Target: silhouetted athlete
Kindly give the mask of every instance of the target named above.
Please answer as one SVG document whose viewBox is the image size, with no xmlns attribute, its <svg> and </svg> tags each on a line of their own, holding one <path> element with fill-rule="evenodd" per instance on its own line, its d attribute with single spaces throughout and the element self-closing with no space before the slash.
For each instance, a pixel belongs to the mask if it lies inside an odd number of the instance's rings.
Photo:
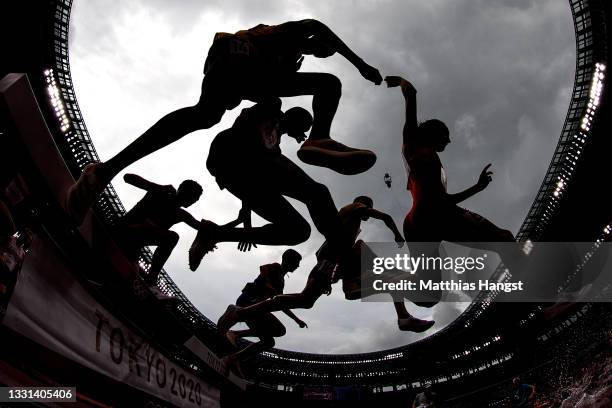
<svg viewBox="0 0 612 408">
<path fill-rule="evenodd" d="M 361 221 L 366 221 L 370 218 L 381 220 L 394 235 L 395 240 L 399 247 L 403 246 L 404 240 L 391 216 L 374 208 L 372 198 L 365 196 L 358 196 L 353 203 L 345 206 L 338 212 L 343 224 L 345 233 L 349 235 L 352 245 L 352 250 L 349 256 L 339 263 L 334 272 L 334 281 L 342 278 L 342 286 L 346 300 L 358 300 L 374 293 L 362 293 L 361 264 L 371 265 L 373 260 L 377 256 L 363 240 L 357 238 L 360 232 Z M 403 298 L 389 293 L 394 301 L 394 306 L 397 316 L 399 329 L 403 331 L 423 332 L 432 327 L 435 322 L 416 318 L 407 311 Z M 334 251 L 324 243 L 318 255 L 323 257 L 327 251 Z M 331 255 L 326 258 L 332 259 Z"/>
<path fill-rule="evenodd" d="M 302 257 L 298 252 L 292 249 L 288 249 L 283 253 L 281 263 L 273 263 L 260 266 L 259 276 L 253 281 L 246 285 L 236 303 L 239 307 L 246 307 L 283 293 L 285 275 L 294 271 L 298 268 Z M 272 348 L 275 344 L 274 338 L 284 336 L 286 332 L 284 325 L 271 313 L 263 313 L 245 321 L 248 326 L 248 330 L 230 331 L 225 336 L 234 347 L 238 347 L 238 339 L 246 337 L 258 337 L 261 341 L 249 345 L 243 349 L 225 358 L 226 364 L 231 367 L 239 360 L 243 360 L 258 353 Z M 306 323 L 300 319 L 290 310 L 286 309 L 282 311 L 297 323 L 300 328 L 307 328 Z"/>
<path fill-rule="evenodd" d="M 175 224 L 182 222 L 197 230 L 200 226 L 201 222 L 197 220 L 184 209 L 198 201 L 202 193 L 202 187 L 196 182 L 192 180 L 184 180 L 177 189 L 170 185 L 160 185 L 133 174 L 126 174 L 124 178 L 125 182 L 146 191 L 145 196 L 117 222 L 115 229 L 116 241 L 129 259 L 136 260 L 144 246 L 157 246 L 152 258 L 151 264 L 145 280 L 151 285 L 155 285 L 161 270 L 179 240 L 179 235 L 169 229 Z M 240 222 L 239 218 L 229 225 L 233 226 Z"/>
<path fill-rule="evenodd" d="M 216 33 L 206 60 L 200 100 L 194 106 L 182 108 L 166 115 L 136 140 L 107 162 L 87 165 L 77 183 L 68 192 L 67 208 L 74 219 L 80 223 L 96 197 L 121 170 L 140 159 L 178 140 L 187 134 L 196 130 L 209 128 L 218 123 L 226 110 L 234 109 L 243 100 L 259 101 L 268 96 L 288 97 L 302 95 L 313 95 L 314 124 L 309 138 L 298 153 L 299 158 L 309 164 L 324 166 L 343 174 L 357 174 L 367 170 L 374 164 L 376 157 L 372 151 L 353 149 L 331 139 L 330 129 L 341 95 L 341 82 L 336 76 L 326 73 L 306 73 L 298 72 L 305 54 L 325 59 L 337 52 L 354 65 L 364 78 L 378 85 L 383 81 L 379 71 L 362 60 L 335 34 L 324 24 L 316 20 L 309 19 L 270 26 L 261 24 L 249 29 L 233 33 Z"/>
<path fill-rule="evenodd" d="M 296 107 L 282 113 L 280 99 L 272 97 L 242 111 L 232 127 L 218 134 L 212 142 L 206 165 L 209 171 L 215 177 L 220 188 L 225 188 L 243 202 L 243 209 L 256 213 L 270 223 L 259 227 L 252 227 L 248 216 L 244 228 L 221 228 L 211 222 L 203 222 L 189 253 L 190 269 L 195 270 L 203 257 L 217 242 L 240 242 L 239 249 L 252 244 L 275 245 L 296 245 L 307 240 L 310 234 L 310 225 L 288 201 L 284 196 L 293 198 L 305 203 L 316 227 L 334 246 L 342 246 L 341 225 L 336 206 L 327 187 L 315 181 L 282 153 L 279 146 L 281 135 L 287 134 L 299 143 L 305 139 L 304 133 L 310 129 L 312 117 L 305 109 Z M 351 246 L 346 243 L 346 251 Z"/>
<path fill-rule="evenodd" d="M 350 204 L 344 207 L 338 212 L 343 225 L 343 230 L 353 243 L 352 252 L 348 257 L 337 257 L 334 248 L 326 241 L 317 252 L 318 263 L 310 273 L 305 287 L 301 293 L 281 295 L 276 296 L 271 299 L 246 307 L 230 305 L 218 321 L 218 328 L 221 332 L 225 332 L 239 321 L 244 321 L 258 315 L 280 310 L 300 308 L 310 309 L 321 295 L 331 293 L 331 285 L 343 278 L 343 289 L 347 299 L 357 299 L 361 297 L 360 288 L 360 266 L 362 251 L 367 251 L 372 254 L 370 248 L 361 240 L 357 240 L 360 230 L 361 222 L 373 218 L 382 220 L 389 229 L 394 233 L 395 239 L 399 246 L 403 245 L 404 239 L 390 216 L 373 208 L 373 200 L 366 196 L 359 196 Z M 420 332 L 426 330 L 432 326 L 434 322 L 422 320 L 415 318 L 408 313 L 402 301 L 394 302 L 398 318 L 398 324 L 401 329 Z M 329 259 L 341 259 L 337 266 L 327 260 Z"/>
<path fill-rule="evenodd" d="M 443 151 L 450 142 L 448 127 L 438 119 L 428 120 L 419 124 L 417 120 L 416 90 L 410 82 L 398 76 L 389 76 L 384 79 L 389 87 L 400 87 L 405 100 L 406 112 L 406 121 L 403 128 L 402 151 L 408 177 L 407 188 L 412 193 L 413 203 L 411 209 L 405 218 L 403 228 L 404 236 L 409 238 L 410 243 L 424 242 L 428 243 L 444 241 L 469 243 L 470 246 L 491 250 L 496 250 L 484 243 L 489 242 L 515 242 L 515 238 L 509 230 L 501 229 L 480 215 L 459 207 L 457 204 L 485 189 L 492 180 L 492 173 L 489 169 L 490 163 L 484 167 L 475 185 L 455 194 L 448 194 L 446 187 L 446 174 L 440 160 L 438 153 Z M 430 302 L 424 302 L 421 306 L 433 306 L 439 299 L 434 299 Z M 409 244 L 411 251 L 420 252 L 417 244 Z M 499 253 L 503 260 L 505 254 Z M 482 247 L 477 242 L 483 242 Z"/>
</svg>

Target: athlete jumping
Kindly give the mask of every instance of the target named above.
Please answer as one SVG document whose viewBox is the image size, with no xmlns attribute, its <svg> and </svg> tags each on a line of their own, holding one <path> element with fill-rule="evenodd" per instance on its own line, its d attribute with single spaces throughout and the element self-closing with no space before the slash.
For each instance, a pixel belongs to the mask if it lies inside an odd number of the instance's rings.
<svg viewBox="0 0 612 408">
<path fill-rule="evenodd" d="M 351 148 L 331 139 L 330 129 L 341 95 L 341 81 L 330 73 L 298 73 L 305 54 L 324 59 L 338 52 L 357 68 L 364 78 L 378 85 L 383 81 L 378 70 L 365 62 L 348 47 L 337 35 L 324 24 L 314 19 L 308 19 L 269 26 L 262 24 L 233 34 L 223 33 L 216 34 L 204 65 L 204 76 L 200 99 L 195 105 L 179 109 L 166 115 L 142 135 L 111 159 L 103 163 L 94 163 L 86 166 L 76 184 L 70 188 L 67 198 L 67 209 L 76 222 L 81 223 L 88 209 L 109 182 L 123 169 L 142 158 L 178 140 L 187 134 L 200 129 L 208 129 L 220 121 L 225 111 L 235 108 L 243 100 L 257 101 L 270 96 L 287 97 L 303 95 L 313 95 L 312 106 L 314 114 L 314 122 L 308 139 L 300 149 L 298 155 L 302 161 L 313 165 L 324 166 L 343 174 L 356 174 L 366 171 L 374 164 L 376 157 L 372 151 Z"/>
<path fill-rule="evenodd" d="M 385 224 L 394 234 L 395 240 L 400 247 L 404 244 L 404 239 L 390 216 L 373 208 L 373 200 L 366 196 L 359 196 L 350 204 L 342 208 L 339 213 L 344 233 L 348 236 L 353 244 L 352 253 L 347 257 L 338 257 L 334 248 L 326 241 L 317 252 L 318 263 L 309 275 L 305 288 L 299 293 L 280 295 L 247 307 L 242 307 L 238 305 L 230 305 L 218 321 L 218 328 L 221 333 L 227 332 L 233 325 L 240 321 L 246 321 L 262 314 L 280 310 L 300 308 L 310 309 L 321 295 L 331 293 L 331 285 L 343 278 L 343 288 L 346 299 L 357 299 L 362 297 L 360 286 L 360 266 L 362 251 L 366 251 L 365 256 L 375 256 L 367 245 L 361 240 L 357 240 L 360 230 L 361 222 L 372 218 L 382 220 Z M 406 309 L 402 299 L 394 302 L 400 330 L 421 332 L 430 328 L 435 322 L 418 319 L 410 315 Z M 327 259 L 340 259 L 337 265 Z"/>
<path fill-rule="evenodd" d="M 405 218 L 403 227 L 404 237 L 410 237 L 409 247 L 411 252 L 420 253 L 423 247 L 417 243 L 435 243 L 443 241 L 466 243 L 478 249 L 497 250 L 489 243 L 506 242 L 515 242 L 515 238 L 509 230 L 501 229 L 482 216 L 457 206 L 461 202 L 484 190 L 492 180 L 491 164 L 486 165 L 474 185 L 458 193 L 448 194 L 446 186 L 446 174 L 440 160 L 438 153 L 443 151 L 450 142 L 448 127 L 438 119 L 428 120 L 419 124 L 417 118 L 416 90 L 412 84 L 403 78 L 396 76 L 389 76 L 384 79 L 388 87 L 400 87 L 405 100 L 406 118 L 403 130 L 402 153 L 408 177 L 407 188 L 412 193 L 413 203 L 411 209 Z M 438 295 L 432 294 L 431 302 L 417 303 L 421 306 L 432 306 L 438 302 L 440 295 L 437 291 Z M 510 258 L 500 251 L 500 256 L 511 264 Z M 429 276 L 430 280 L 437 277 Z M 432 248 L 430 244 L 424 246 Z"/>
<path fill-rule="evenodd" d="M 294 271 L 298 268 L 302 257 L 298 252 L 292 249 L 288 249 L 283 253 L 281 263 L 273 263 L 260 266 L 260 273 L 256 279 L 246 285 L 236 303 L 239 307 L 246 307 L 283 293 L 285 275 Z M 228 331 L 226 337 L 233 346 L 239 348 L 238 339 L 246 337 L 258 337 L 261 341 L 249 345 L 224 359 L 228 367 L 236 367 L 238 360 L 243 360 L 260 352 L 271 349 L 275 344 L 274 338 L 284 336 L 286 332 L 284 325 L 271 313 L 263 313 L 245 321 L 249 329 L 236 331 Z M 297 323 L 300 328 L 307 328 L 307 324 L 296 316 L 291 310 L 286 309 L 282 311 Z"/>
<path fill-rule="evenodd" d="M 146 191 L 145 196 L 116 223 L 115 230 L 115 238 L 119 246 L 130 260 L 136 260 L 144 246 L 157 246 L 145 279 L 152 286 L 156 285 L 160 271 L 178 242 L 179 236 L 176 232 L 169 230 L 173 225 L 182 222 L 197 230 L 202 223 L 197 220 L 184 209 L 198 201 L 202 193 L 202 187 L 196 182 L 192 180 L 184 180 L 177 189 L 170 185 L 160 185 L 133 174 L 126 174 L 124 178 L 125 182 Z M 240 218 L 227 225 L 231 227 L 241 222 Z"/>
<path fill-rule="evenodd" d="M 304 133 L 310 129 L 313 117 L 305 109 L 296 107 L 282 113 L 280 98 L 273 97 L 243 110 L 232 127 L 218 134 L 212 143 L 206 164 L 209 171 L 215 177 L 220 188 L 225 188 L 242 201 L 245 218 L 244 228 L 222 228 L 211 222 L 203 222 L 189 253 L 189 263 L 192 270 L 196 269 L 204 255 L 220 242 L 239 242 L 242 250 L 252 244 L 275 245 L 296 245 L 307 240 L 310 234 L 310 225 L 284 196 L 294 198 L 306 204 L 315 226 L 335 248 L 344 247 L 347 251 L 351 246 L 342 242 L 341 224 L 335 204 L 326 186 L 313 180 L 303 170 L 282 154 L 279 145 L 282 134 L 287 134 L 299 143 L 306 139 Z M 251 227 L 249 215 L 252 210 L 270 223 L 259 227 Z"/>
</svg>

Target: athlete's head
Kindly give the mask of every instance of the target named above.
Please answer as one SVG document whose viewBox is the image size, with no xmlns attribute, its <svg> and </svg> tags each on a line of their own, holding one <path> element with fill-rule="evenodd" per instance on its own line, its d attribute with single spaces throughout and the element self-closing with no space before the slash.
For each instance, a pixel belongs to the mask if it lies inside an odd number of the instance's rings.
<svg viewBox="0 0 612 408">
<path fill-rule="evenodd" d="M 299 107 L 292 107 L 283 114 L 281 121 L 281 132 L 284 133 L 293 138 L 299 143 L 300 143 L 306 139 L 305 133 L 309 131 L 313 122 L 313 117 L 306 109 Z"/>
<path fill-rule="evenodd" d="M 293 272 L 299 267 L 302 256 L 296 251 L 292 249 L 288 249 L 283 253 L 282 258 L 282 267 L 285 272 Z"/>
<path fill-rule="evenodd" d="M 431 119 L 423 122 L 418 125 L 418 135 L 422 144 L 433 148 L 439 152 L 443 151 L 450 142 L 449 131 L 446 125 L 441 121 L 437 119 Z"/>
<path fill-rule="evenodd" d="M 358 203 L 366 206 L 367 208 L 372 209 L 373 207 L 373 199 L 368 196 L 359 196 L 354 199 L 353 203 Z M 365 212 L 361 219 L 366 222 L 369 218 L 369 217 Z"/>
<path fill-rule="evenodd" d="M 202 194 L 203 190 L 200 184 L 192 180 L 184 180 L 179 186 L 177 192 L 177 197 L 180 207 L 188 207 L 197 202 Z"/>
</svg>

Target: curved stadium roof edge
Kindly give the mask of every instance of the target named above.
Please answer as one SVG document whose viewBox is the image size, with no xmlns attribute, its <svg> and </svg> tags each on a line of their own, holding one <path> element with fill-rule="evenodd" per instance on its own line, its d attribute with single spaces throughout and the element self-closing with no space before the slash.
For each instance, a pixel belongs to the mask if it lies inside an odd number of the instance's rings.
<svg viewBox="0 0 612 408">
<path fill-rule="evenodd" d="M 571 183 L 575 163 L 580 160 L 581 147 L 589 140 L 591 123 L 596 120 L 596 106 L 593 110 L 594 95 L 592 88 L 599 72 L 603 71 L 608 60 L 606 21 L 600 0 L 569 0 L 576 36 L 576 69 L 572 94 L 560 138 L 545 176 L 518 234 L 520 240 L 537 240 L 552 220 L 552 216 L 563 204 L 563 191 L 565 186 Z M 65 109 L 64 117 L 58 116 L 58 121 L 71 154 L 65 153 L 64 158 L 76 176 L 85 165 L 99 159 L 81 114 L 73 86 L 70 70 L 68 45 L 70 13 L 73 0 L 53 0 L 53 39 L 50 52 L 53 56 L 52 66 L 41 75 L 57 79 L 56 84 Z M 311 364 L 353 364 L 357 362 L 384 362 L 399 356 L 434 339 L 449 335 L 482 313 L 483 304 L 473 303 L 455 322 L 431 336 L 412 344 L 391 349 L 366 353 L 325 355 L 278 350 L 265 354 L 262 359 L 277 363 L 282 360 L 289 366 L 296 363 Z M 180 299 L 179 309 L 182 318 L 194 331 L 214 335 L 216 326 L 189 301 L 166 273 L 162 271 L 160 287 L 163 291 Z M 125 210 L 114 189 L 109 185 L 97 204 L 97 211 L 108 224 L 114 222 Z M 145 268 L 150 260 L 150 253 L 144 253 L 142 263 Z"/>
</svg>

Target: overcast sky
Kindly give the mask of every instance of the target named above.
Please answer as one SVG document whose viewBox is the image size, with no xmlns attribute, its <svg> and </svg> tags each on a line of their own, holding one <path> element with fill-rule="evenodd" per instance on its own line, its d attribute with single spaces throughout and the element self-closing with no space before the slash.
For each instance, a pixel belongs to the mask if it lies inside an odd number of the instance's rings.
<svg viewBox="0 0 612 408">
<path fill-rule="evenodd" d="M 418 88 L 419 119 L 439 118 L 449 125 L 452 142 L 441 156 L 448 176 L 449 193 L 474 184 L 484 164 L 493 163 L 494 181 L 487 190 L 461 204 L 516 233 L 528 210 L 548 166 L 565 117 L 573 83 L 575 48 L 570 9 L 566 0 L 428 0 L 247 1 L 74 0 L 71 18 L 70 63 L 77 97 L 89 131 L 102 160 L 110 158 L 169 111 L 198 102 L 203 63 L 215 31 L 234 32 L 260 23 L 273 24 L 304 18 L 316 18 L 327 24 L 359 55 L 384 75 L 402 74 Z M 411 205 L 399 149 L 403 122 L 403 101 L 398 91 L 367 83 L 347 61 L 337 55 L 321 61 L 308 56 L 300 71 L 332 72 L 343 80 L 343 95 L 332 129 L 333 138 L 353 146 L 371 149 L 378 154 L 378 163 L 365 174 L 349 177 L 301 163 L 296 157 L 297 145 L 291 140 L 282 141 L 283 152 L 316 179 L 327 183 L 339 208 L 363 193 L 373 197 L 377 208 L 392 215 L 399 227 Z M 345 301 L 339 284 L 330 297 L 322 297 L 312 310 L 295 312 L 310 325 L 304 330 L 280 315 L 289 330 L 286 336 L 277 341 L 277 347 L 307 352 L 330 353 L 365 352 L 403 345 L 425 336 L 398 332 L 392 304 Z M 176 226 L 182 238 L 165 268 L 182 290 L 202 312 L 215 322 L 228 304 L 234 302 L 246 282 L 256 277 L 259 265 L 280 260 L 284 247 L 262 247 L 245 254 L 239 252 L 228 242 L 206 258 L 195 274 L 187 268 L 187 250 L 196 233 L 188 227 Z M 131 166 L 128 170 L 158 183 L 177 185 L 186 178 L 195 179 L 205 187 L 202 199 L 188 210 L 195 216 L 221 223 L 234 219 L 241 203 L 225 190 L 221 192 L 203 165 L 213 136 L 230 125 L 245 103 L 226 115 L 220 124 L 208 130 L 199 131 Z M 304 257 L 301 267 L 286 280 L 286 292 L 300 291 L 315 261 L 314 253 L 323 240 L 314 228 L 310 240 L 296 248 Z M 466 306 L 462 304 L 441 304 L 432 309 L 409 308 L 416 316 L 435 319 L 434 332 L 449 323 Z M 365 241 L 391 241 L 393 236 L 382 224 L 372 220 L 362 226 Z M 136 203 L 143 193 L 121 181 L 123 172 L 113 183 L 127 209 Z M 283 107 L 299 105 L 310 108 L 310 98 L 285 98 Z M 392 190 L 385 187 L 382 176 L 387 172 L 393 177 Z M 295 205 L 309 221 L 304 205 Z"/>
</svg>

